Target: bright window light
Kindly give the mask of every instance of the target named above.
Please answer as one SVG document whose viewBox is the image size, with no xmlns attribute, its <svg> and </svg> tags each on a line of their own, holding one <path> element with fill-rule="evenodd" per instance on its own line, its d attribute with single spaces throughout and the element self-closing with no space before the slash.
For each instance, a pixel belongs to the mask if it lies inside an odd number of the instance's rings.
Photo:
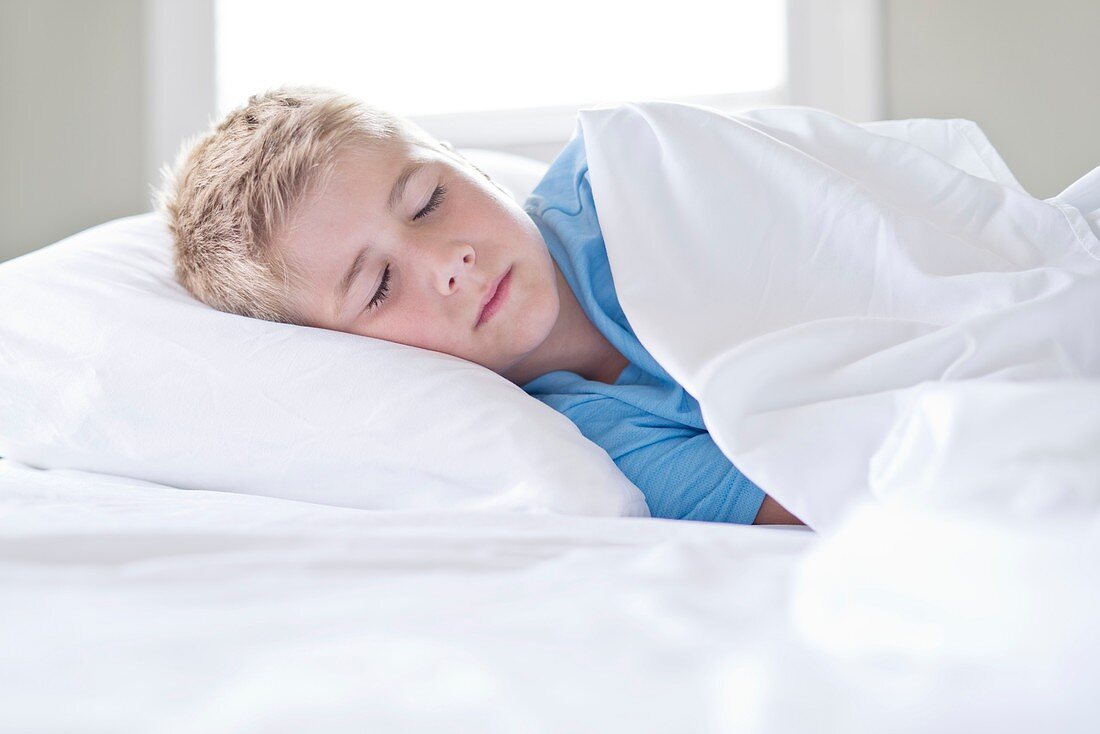
<svg viewBox="0 0 1100 734">
<path fill-rule="evenodd" d="M 631 99 L 686 99 L 776 89 L 786 84 L 785 3 L 781 0 L 680 0 L 664 3 L 565 0 L 529 5 L 511 0 L 387 2 L 363 3 L 334 0 L 217 0 L 217 62 L 219 114 L 243 103 L 250 94 L 284 84 L 316 84 L 343 90 L 400 115 L 415 116 L 599 104 Z"/>
</svg>

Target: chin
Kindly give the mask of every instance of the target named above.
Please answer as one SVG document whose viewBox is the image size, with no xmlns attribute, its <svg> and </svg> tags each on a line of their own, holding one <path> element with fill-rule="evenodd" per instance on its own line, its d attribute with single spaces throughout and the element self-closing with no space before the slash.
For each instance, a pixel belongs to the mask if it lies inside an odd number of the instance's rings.
<svg viewBox="0 0 1100 734">
<path fill-rule="evenodd" d="M 528 312 L 522 322 L 512 321 L 516 329 L 511 336 L 509 346 L 512 347 L 514 361 L 518 361 L 536 351 L 538 347 L 544 343 L 551 331 L 554 323 L 553 319 L 546 319 L 543 313 L 535 315 Z"/>
</svg>

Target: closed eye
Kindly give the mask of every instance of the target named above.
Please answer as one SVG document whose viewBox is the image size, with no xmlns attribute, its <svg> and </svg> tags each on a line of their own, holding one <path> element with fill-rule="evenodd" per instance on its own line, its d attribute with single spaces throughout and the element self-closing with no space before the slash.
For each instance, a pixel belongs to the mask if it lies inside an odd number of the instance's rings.
<svg viewBox="0 0 1100 734">
<path fill-rule="evenodd" d="M 446 187 L 442 184 L 438 184 L 432 194 L 427 204 L 412 218 L 416 220 L 420 219 L 436 209 L 442 203 L 446 193 Z"/>
<path fill-rule="evenodd" d="M 383 302 L 389 294 L 390 267 L 388 264 L 384 270 L 383 276 L 379 287 L 375 294 L 367 305 L 366 310 L 372 310 Z"/>
</svg>

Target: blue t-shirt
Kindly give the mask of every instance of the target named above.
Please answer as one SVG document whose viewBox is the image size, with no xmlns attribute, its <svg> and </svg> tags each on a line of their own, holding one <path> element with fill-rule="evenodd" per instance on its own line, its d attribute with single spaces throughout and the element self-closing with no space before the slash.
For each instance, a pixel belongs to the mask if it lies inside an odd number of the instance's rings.
<svg viewBox="0 0 1100 734">
<path fill-rule="evenodd" d="M 588 439 L 605 449 L 623 473 L 644 493 L 652 517 L 752 524 L 759 510 L 765 494 L 730 462 L 712 440 L 704 424 L 698 402 L 673 380 L 638 341 L 618 302 L 592 195 L 582 133 L 579 124 L 573 138 L 555 160 L 523 206 L 542 234 L 552 256 L 591 322 L 630 363 L 613 385 L 589 380 L 569 371 L 553 371 L 524 384 L 523 390 L 570 418 Z"/>
</svg>

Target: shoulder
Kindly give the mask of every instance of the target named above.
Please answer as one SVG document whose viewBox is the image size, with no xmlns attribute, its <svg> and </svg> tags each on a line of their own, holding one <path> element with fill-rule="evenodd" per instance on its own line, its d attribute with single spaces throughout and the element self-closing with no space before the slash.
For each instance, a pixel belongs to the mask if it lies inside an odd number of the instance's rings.
<svg viewBox="0 0 1100 734">
<path fill-rule="evenodd" d="M 644 435 L 646 441 L 657 441 L 676 435 L 696 435 L 700 428 L 690 424 L 690 416 L 668 414 L 667 386 L 656 383 L 630 363 L 622 373 L 628 382 L 612 384 L 586 379 L 572 372 L 558 371 L 545 374 L 523 386 L 524 391 L 571 419 L 587 437 L 609 449 L 606 442 L 630 436 L 630 443 L 636 444 L 638 435 Z"/>
<path fill-rule="evenodd" d="M 578 123 L 572 137 L 555 158 L 540 181 L 523 204 L 526 212 L 535 217 L 545 216 L 547 212 L 553 210 L 575 215 L 585 210 L 586 198 L 590 198 L 590 185 L 588 181 L 588 166 L 582 131 Z"/>
</svg>

